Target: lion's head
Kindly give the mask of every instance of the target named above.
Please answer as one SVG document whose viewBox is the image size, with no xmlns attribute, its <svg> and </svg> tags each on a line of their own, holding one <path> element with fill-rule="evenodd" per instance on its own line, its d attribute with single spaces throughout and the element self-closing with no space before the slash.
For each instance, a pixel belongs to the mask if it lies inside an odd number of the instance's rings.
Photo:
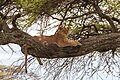
<svg viewBox="0 0 120 80">
<path fill-rule="evenodd" d="M 66 38 L 68 34 L 69 30 L 69 27 L 61 26 L 59 26 L 55 34 L 56 35 L 63 38 L 63 37 Z"/>
</svg>

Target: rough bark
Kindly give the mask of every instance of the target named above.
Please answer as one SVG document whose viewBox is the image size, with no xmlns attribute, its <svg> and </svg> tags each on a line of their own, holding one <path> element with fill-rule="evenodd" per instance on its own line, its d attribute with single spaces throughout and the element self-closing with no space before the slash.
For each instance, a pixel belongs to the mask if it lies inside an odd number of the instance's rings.
<svg viewBox="0 0 120 80">
<path fill-rule="evenodd" d="M 36 53 L 37 55 L 34 54 L 34 50 L 33 48 L 29 49 L 28 53 L 33 56 L 40 58 L 63 58 L 79 56 L 85 55 L 90 53 L 94 51 L 99 51 L 101 52 L 106 51 L 117 48 L 118 47 L 120 47 L 120 34 L 118 33 L 114 33 L 99 35 L 92 37 L 89 38 L 79 42 L 82 43 L 82 46 L 78 46 L 74 47 L 73 46 L 63 47 L 61 48 L 54 44 L 43 44 L 38 42 L 33 39 L 33 37 L 19 29 L 12 30 L 8 28 L 8 25 L 4 22 L 6 21 L 0 21 L 1 22 L 0 25 L 5 28 L 2 29 L 7 29 L 8 31 L 4 30 L 6 31 L 1 31 L 0 34 L 0 45 L 4 45 L 10 43 L 12 43 L 20 45 L 21 47 L 25 44 L 29 45 L 36 48 L 37 49 L 37 53 Z M 23 48 L 22 49 L 23 51 Z"/>
</svg>

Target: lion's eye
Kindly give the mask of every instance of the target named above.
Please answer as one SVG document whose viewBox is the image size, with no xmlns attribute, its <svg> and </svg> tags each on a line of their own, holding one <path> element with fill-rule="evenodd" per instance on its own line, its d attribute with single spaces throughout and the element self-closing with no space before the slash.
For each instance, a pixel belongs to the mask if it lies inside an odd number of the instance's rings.
<svg viewBox="0 0 120 80">
<path fill-rule="evenodd" d="M 62 30 L 62 28 L 59 29 Z"/>
</svg>

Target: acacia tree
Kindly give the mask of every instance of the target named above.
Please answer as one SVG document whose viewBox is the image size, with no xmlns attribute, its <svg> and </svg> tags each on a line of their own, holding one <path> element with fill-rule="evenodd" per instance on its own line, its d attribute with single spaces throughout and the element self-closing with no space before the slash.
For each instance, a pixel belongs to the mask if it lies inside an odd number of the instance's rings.
<svg viewBox="0 0 120 80">
<path fill-rule="evenodd" d="M 120 54 L 119 56 L 120 36 L 119 32 L 120 22 L 120 1 L 118 0 L 112 0 L 114 1 L 108 0 L 1 0 L 0 3 L 0 45 L 5 45 L 9 43 L 19 44 L 18 45 L 23 48 L 22 49 L 22 50 L 24 54 L 24 49 L 23 45 L 26 44 L 32 46 L 32 47 L 37 49 L 37 54 L 34 54 L 34 50 L 32 49 L 31 49 L 27 52 L 34 57 L 41 58 L 48 58 L 47 62 L 43 61 L 46 72 L 44 74 L 44 78 L 47 79 L 55 79 L 59 78 L 61 80 L 66 78 L 67 79 L 77 80 L 78 79 L 82 80 L 87 79 L 87 80 L 97 75 L 99 79 L 105 79 L 101 77 L 103 72 L 106 76 L 111 75 L 119 78 L 120 69 L 119 60 Z M 71 29 L 69 35 L 69 39 L 73 39 L 78 40 L 83 45 L 74 47 L 73 46 L 63 47 L 61 48 L 54 44 L 50 44 L 46 45 L 38 42 L 34 40 L 32 36 L 25 32 L 23 31 L 26 29 L 30 28 L 33 24 L 38 24 L 39 26 L 38 28 L 41 34 L 47 30 L 56 27 L 56 25 L 64 24 L 67 26 L 71 27 Z M 54 26 L 52 26 L 51 20 L 55 20 L 56 22 Z M 8 27 L 12 24 L 12 28 Z"/>
</svg>

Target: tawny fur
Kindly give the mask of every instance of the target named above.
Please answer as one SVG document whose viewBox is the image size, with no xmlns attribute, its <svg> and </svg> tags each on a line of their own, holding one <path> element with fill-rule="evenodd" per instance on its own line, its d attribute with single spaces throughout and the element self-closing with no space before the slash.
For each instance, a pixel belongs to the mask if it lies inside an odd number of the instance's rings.
<svg viewBox="0 0 120 80">
<path fill-rule="evenodd" d="M 73 46 L 82 45 L 76 40 L 69 40 L 67 35 L 68 35 L 69 30 L 70 29 L 62 26 L 60 26 L 57 30 L 54 35 L 48 36 L 40 35 L 42 36 L 34 36 L 32 37 L 41 43 L 47 43 L 50 44 L 48 43 L 56 44 L 60 47 Z M 27 54 L 29 48 L 32 48 L 31 46 L 25 44 L 23 47 L 25 47 L 25 63 L 26 73 L 27 71 L 27 56 L 28 52 Z M 44 64 L 42 63 L 40 58 L 37 58 L 37 62 L 38 61 L 40 65 Z M 36 48 L 34 48 L 32 49 L 35 49 L 35 55 L 38 55 L 36 54 L 37 52 Z"/>
<path fill-rule="evenodd" d="M 40 35 L 42 36 L 34 36 L 34 40 L 35 39 L 42 43 L 47 43 L 50 44 L 48 43 L 56 44 L 60 47 L 73 46 L 82 45 L 76 40 L 69 40 L 67 35 L 68 35 L 69 30 L 70 29 L 62 26 L 60 26 L 57 31 L 56 31 L 54 35 L 48 36 Z"/>
</svg>

